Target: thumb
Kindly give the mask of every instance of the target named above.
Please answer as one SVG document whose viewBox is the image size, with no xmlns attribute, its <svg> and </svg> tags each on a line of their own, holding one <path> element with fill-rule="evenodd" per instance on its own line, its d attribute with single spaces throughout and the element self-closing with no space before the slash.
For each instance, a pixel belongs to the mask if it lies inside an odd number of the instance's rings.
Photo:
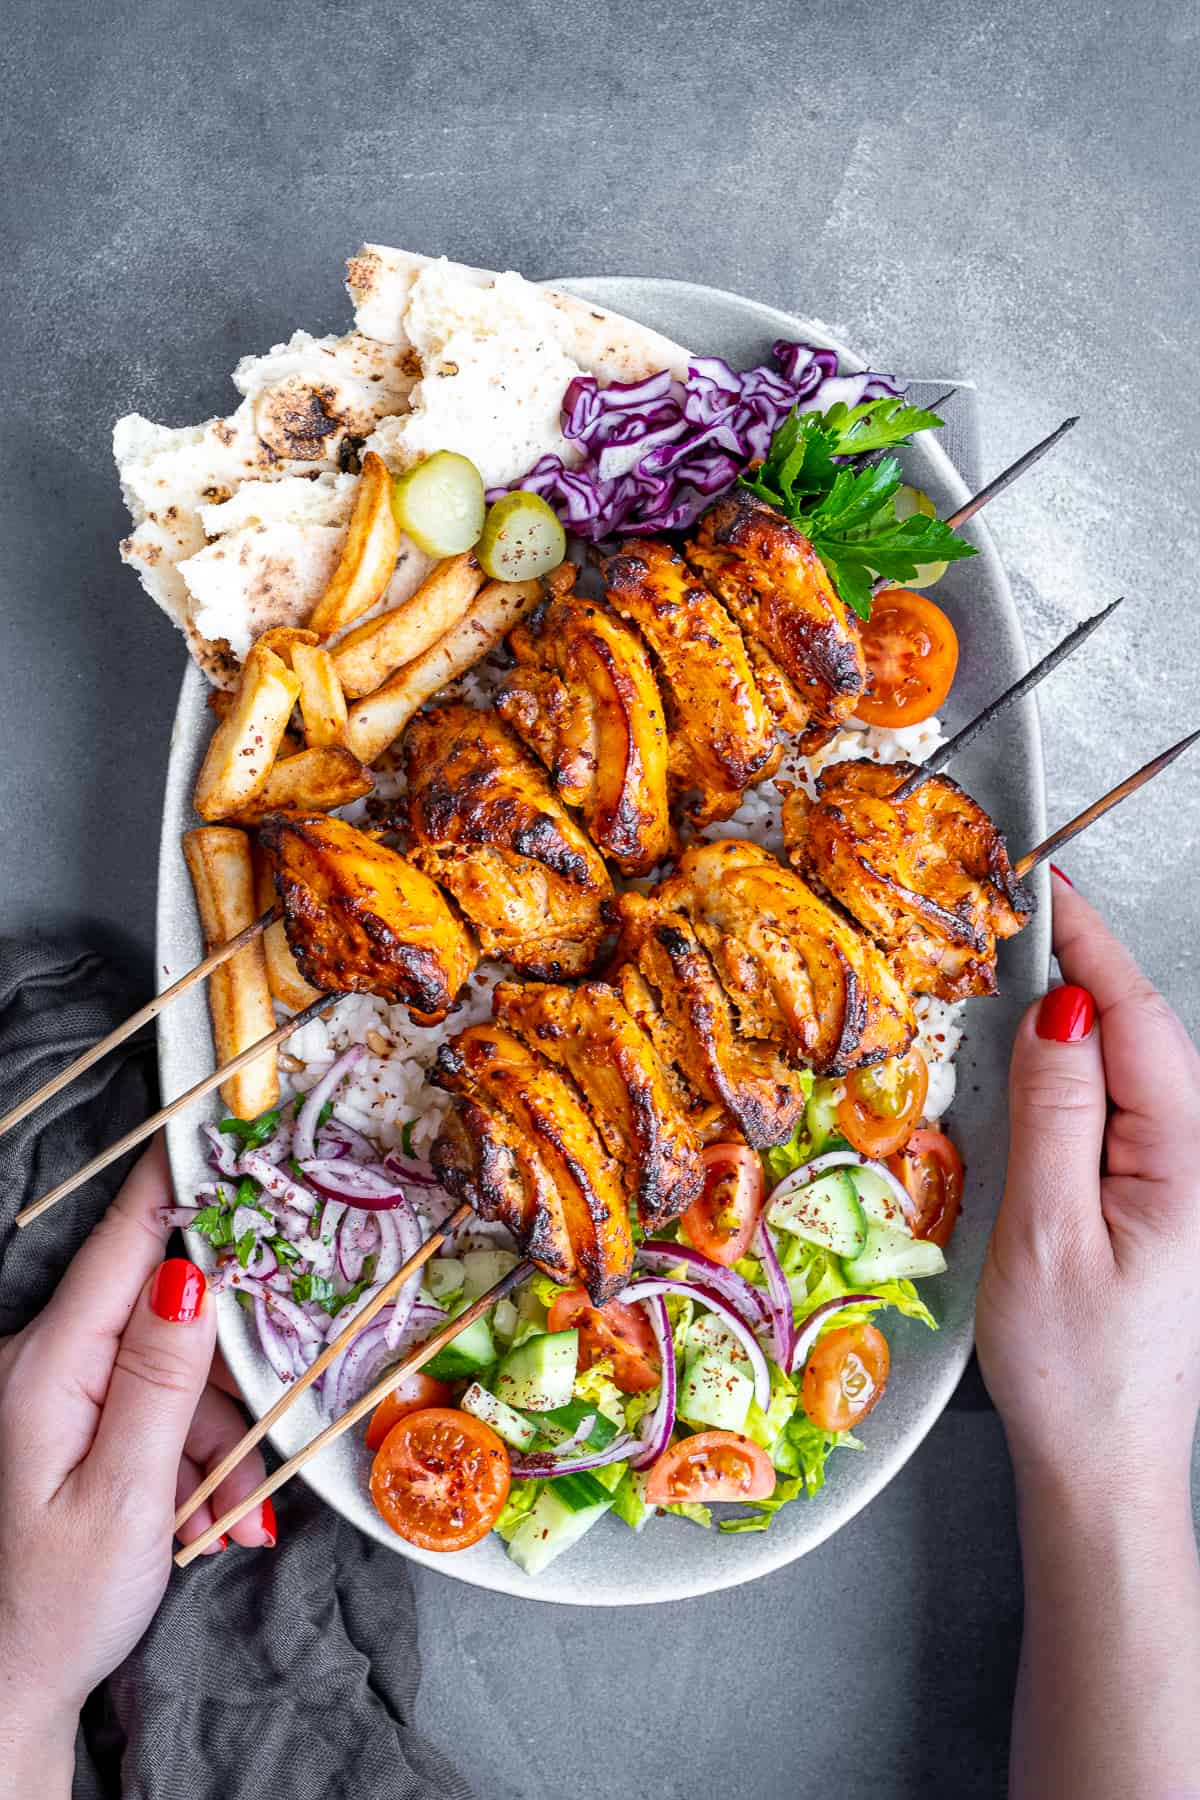
<svg viewBox="0 0 1200 1800">
<path fill-rule="evenodd" d="M 135 1481 L 151 1505 L 160 1500 L 168 1515 L 173 1511 L 177 1474 L 187 1434 L 208 1376 L 215 1342 L 215 1313 L 203 1271 L 187 1259 L 175 1258 L 163 1262 L 144 1286 L 120 1339 L 99 1424 L 87 1462 L 97 1481 L 127 1488 Z"/>
<path fill-rule="evenodd" d="M 1008 1171 L 999 1229 L 1040 1255 L 1053 1256 L 1097 1245 L 1105 1232 L 1100 1203 L 1100 1166 L 1107 1112 L 1106 1084 L 1094 1003 L 1087 989 L 1067 984 L 1052 989 L 1028 1011 L 1016 1036 L 1010 1074 L 1010 1139 Z"/>
</svg>

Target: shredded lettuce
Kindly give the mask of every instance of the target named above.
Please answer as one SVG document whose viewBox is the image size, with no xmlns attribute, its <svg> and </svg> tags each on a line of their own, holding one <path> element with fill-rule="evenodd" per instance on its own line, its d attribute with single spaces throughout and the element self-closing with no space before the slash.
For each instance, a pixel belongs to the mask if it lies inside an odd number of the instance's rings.
<svg viewBox="0 0 1200 1800">
<path fill-rule="evenodd" d="M 529 1514 L 545 1484 L 537 1479 L 512 1482 L 507 1500 L 493 1527 L 506 1544 L 510 1543 L 523 1519 Z"/>
<path fill-rule="evenodd" d="M 631 1470 L 627 1465 L 615 1465 L 622 1470 L 622 1478 L 615 1491 L 612 1509 L 613 1514 L 633 1530 L 640 1530 L 654 1510 L 645 1499 L 647 1472 Z"/>
<path fill-rule="evenodd" d="M 611 1358 L 601 1358 L 588 1369 L 576 1374 L 573 1391 L 576 1398 L 595 1406 L 610 1420 L 619 1426 L 625 1423 L 624 1396 L 613 1380 L 613 1364 Z"/>
<path fill-rule="evenodd" d="M 662 1507 L 663 1512 L 684 1518 L 706 1529 L 711 1529 L 713 1522 L 711 1508 L 699 1503 L 686 1502 Z"/>
</svg>

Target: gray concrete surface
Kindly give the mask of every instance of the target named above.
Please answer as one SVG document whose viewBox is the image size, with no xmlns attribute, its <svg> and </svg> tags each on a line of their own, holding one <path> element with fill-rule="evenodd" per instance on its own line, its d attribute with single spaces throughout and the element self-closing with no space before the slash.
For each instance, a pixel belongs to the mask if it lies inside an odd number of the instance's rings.
<svg viewBox="0 0 1200 1800">
<path fill-rule="evenodd" d="M 341 329 L 340 263 L 364 237 L 528 272 L 649 272 L 705 281 L 814 313 L 883 367 L 970 376 L 979 384 L 986 463 L 996 468 L 1069 411 L 1084 415 L 1067 449 L 990 514 L 1036 650 L 1117 591 L 1131 596 L 1121 621 L 1053 686 L 1043 702 L 1052 819 L 1064 817 L 1198 720 L 1195 587 L 1200 459 L 1194 426 L 1200 143 L 1195 127 L 1198 15 L 1185 0 L 1155 0 L 1115 13 L 1075 0 L 920 0 L 911 4 L 587 4 L 266 5 L 15 2 L 3 42 L 3 461 L 0 485 L 3 858 L 0 922 L 5 930 L 80 927 L 149 974 L 157 807 L 182 649 L 114 555 L 124 522 L 107 448 L 112 419 L 130 407 L 177 424 L 226 407 L 232 362 L 304 326 Z M 616 1615 L 551 1612 L 421 1574 L 422 1721 L 492 1800 L 692 1793 L 999 1796 L 1020 1593 L 1006 1463 L 997 1422 L 966 1391 L 892 1489 L 816 1555 L 771 1581 L 675 1609 Z M 1068 871 L 1108 912 L 1195 1030 L 1200 1027 L 1200 965 L 1195 954 L 1200 764 L 1183 765 L 1063 857 Z"/>
</svg>

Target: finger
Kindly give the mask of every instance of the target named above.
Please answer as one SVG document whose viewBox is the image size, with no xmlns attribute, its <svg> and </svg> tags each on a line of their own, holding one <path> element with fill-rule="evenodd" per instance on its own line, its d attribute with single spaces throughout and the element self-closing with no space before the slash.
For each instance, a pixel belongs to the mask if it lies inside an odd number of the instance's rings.
<svg viewBox="0 0 1200 1800">
<path fill-rule="evenodd" d="M 176 1485 L 175 1505 L 177 1509 L 184 1498 L 193 1491 L 203 1477 L 204 1470 L 185 1452 L 180 1461 Z M 177 1535 L 181 1544 L 186 1545 L 202 1534 L 212 1522 L 215 1516 L 209 1503 L 205 1502 L 200 1505 L 178 1530 Z M 202 1554 L 208 1555 L 217 1554 L 227 1545 L 227 1538 L 221 1537 Z"/>
<path fill-rule="evenodd" d="M 1107 1112 L 1105 1073 L 1092 996 L 1076 985 L 1053 988 L 1026 1013 L 1015 1040 L 1010 1073 L 1010 1143 L 1007 1181 L 1001 1216 L 1004 1228 L 1043 1255 L 1057 1257 L 1067 1248 L 1097 1250 L 1107 1241 L 1100 1206 L 1100 1163 Z"/>
<path fill-rule="evenodd" d="M 215 1352 L 209 1378 L 210 1386 L 215 1387 L 240 1405 L 244 1403 L 240 1388 L 229 1370 L 219 1344 Z"/>
<path fill-rule="evenodd" d="M 1162 1121 L 1185 1116 L 1193 1121 L 1200 1102 L 1200 1060 L 1181 1023 L 1098 913 L 1063 878 L 1053 880 L 1053 944 L 1065 981 L 1085 987 L 1094 997 L 1099 1017 L 1099 1031 L 1109 1092 L 1117 1108 Z"/>
<path fill-rule="evenodd" d="M 88 1477 L 123 1493 L 135 1484 L 144 1490 L 151 1505 L 161 1503 L 168 1514 L 187 1435 L 207 1379 L 215 1336 L 215 1311 L 202 1270 L 184 1259 L 171 1259 L 161 1264 L 138 1298 L 117 1350 L 97 1431 L 84 1467 Z"/>
<path fill-rule="evenodd" d="M 186 1444 L 186 1452 L 201 1471 L 186 1494 L 242 1440 L 247 1426 L 236 1404 L 210 1384 L 199 1401 Z M 249 1452 L 180 1530 L 180 1540 L 186 1542 L 199 1533 L 190 1530 L 195 1518 L 206 1512 L 209 1519 L 224 1513 L 253 1490 L 265 1476 L 265 1464 L 257 1448 Z M 274 1544 L 276 1533 L 273 1509 L 265 1518 L 263 1506 L 257 1508 L 233 1527 L 230 1534 L 237 1543 L 250 1547 L 269 1547 Z"/>
</svg>

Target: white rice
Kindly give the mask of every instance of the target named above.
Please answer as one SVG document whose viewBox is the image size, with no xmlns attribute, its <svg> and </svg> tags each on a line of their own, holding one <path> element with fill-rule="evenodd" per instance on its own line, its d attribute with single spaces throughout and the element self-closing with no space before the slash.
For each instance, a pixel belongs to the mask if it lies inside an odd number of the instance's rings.
<svg viewBox="0 0 1200 1800">
<path fill-rule="evenodd" d="M 409 1125 L 407 1149 L 417 1158 L 427 1158 L 451 1098 L 425 1081 L 440 1045 L 465 1026 L 490 1016 L 492 988 L 505 972 L 496 964 L 483 964 L 471 979 L 456 1010 L 439 1027 L 414 1027 L 405 1008 L 368 996 L 350 996 L 340 1002 L 328 1020 L 311 1022 L 287 1041 L 287 1055 L 303 1067 L 281 1066 L 282 1081 L 293 1092 L 304 1092 L 314 1086 L 336 1055 L 353 1043 L 364 1043 L 371 1052 L 338 1092 L 333 1115 L 370 1136 L 385 1149 L 399 1147 Z M 853 720 L 813 757 L 804 758 L 794 746 L 786 750 L 776 778 L 789 786 L 801 784 L 811 793 L 820 770 L 833 763 L 863 757 L 885 764 L 903 760 L 921 762 L 945 740 L 936 717 L 910 727 L 890 731 Z M 962 1037 L 962 1006 L 922 996 L 914 1003 L 919 1026 L 916 1042 L 930 1068 L 926 1117 L 937 1120 L 951 1107 L 955 1092 L 954 1057 Z M 782 852 L 781 795 L 773 779 L 748 794 L 735 815 L 703 830 L 704 838 L 746 837 L 776 852 Z M 477 706 L 488 707 L 505 670 L 498 660 L 487 659 L 448 691 Z M 403 776 L 387 758 L 377 770 L 377 798 L 394 799 L 403 794 Z"/>
</svg>

